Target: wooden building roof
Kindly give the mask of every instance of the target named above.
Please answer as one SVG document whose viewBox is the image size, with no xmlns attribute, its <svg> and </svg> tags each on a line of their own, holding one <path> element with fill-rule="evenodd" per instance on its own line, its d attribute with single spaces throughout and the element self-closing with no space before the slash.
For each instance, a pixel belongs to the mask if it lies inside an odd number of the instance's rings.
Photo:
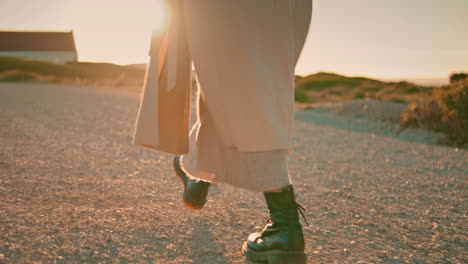
<svg viewBox="0 0 468 264">
<path fill-rule="evenodd" d="M 0 31 L 0 51 L 69 51 L 76 52 L 76 48 L 72 31 L 68 32 L 37 32 L 15 31 Z"/>
</svg>

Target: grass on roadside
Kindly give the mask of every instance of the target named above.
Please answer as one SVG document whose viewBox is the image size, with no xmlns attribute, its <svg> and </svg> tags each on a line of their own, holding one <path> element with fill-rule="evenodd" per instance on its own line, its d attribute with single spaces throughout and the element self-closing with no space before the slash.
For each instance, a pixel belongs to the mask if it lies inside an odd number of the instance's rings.
<svg viewBox="0 0 468 264">
<path fill-rule="evenodd" d="M 117 88 L 122 87 L 128 87 L 132 86 L 137 87 L 142 87 L 145 70 L 130 66 L 124 66 L 108 63 L 99 63 L 79 62 L 67 63 L 63 65 L 45 62 L 32 61 L 9 57 L 4 57 L 0 59 L 0 82 L 25 81 L 40 81 L 58 83 Z"/>
<path fill-rule="evenodd" d="M 296 76 L 296 95 L 297 101 L 302 102 L 318 103 L 327 102 L 339 102 L 365 98 L 384 101 L 407 103 L 417 102 L 430 97 L 433 87 L 420 86 L 406 81 L 398 82 L 386 82 L 374 79 L 363 77 L 350 77 L 333 73 L 320 72 L 303 77 L 301 76 Z"/>
<path fill-rule="evenodd" d="M 455 79 L 450 85 L 440 87 L 434 90 L 430 98 L 422 102 L 410 104 L 406 110 L 402 114 L 402 120 L 401 122 L 404 127 L 419 127 L 442 132 L 446 134 L 448 142 L 445 143 L 457 146 L 468 146 L 468 78 L 463 79 Z"/>
</svg>

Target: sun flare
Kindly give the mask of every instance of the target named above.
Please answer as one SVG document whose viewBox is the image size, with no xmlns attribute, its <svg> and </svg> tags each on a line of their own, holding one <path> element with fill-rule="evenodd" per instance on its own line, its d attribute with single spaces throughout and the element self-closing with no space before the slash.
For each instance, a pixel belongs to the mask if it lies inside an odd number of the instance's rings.
<svg viewBox="0 0 468 264">
<path fill-rule="evenodd" d="M 168 18 L 168 8 L 164 0 L 141 0 L 137 2 L 102 0 L 97 2 L 92 0 L 71 0 L 72 5 L 69 7 L 74 8 L 73 18 L 74 22 L 72 26 L 76 38 L 76 42 L 79 52 L 79 60 L 84 61 L 111 61 L 115 63 L 122 64 L 140 63 L 147 61 L 149 48 L 152 35 L 158 33 L 166 26 Z M 106 10 L 105 14 L 101 10 Z"/>
<path fill-rule="evenodd" d="M 155 23 L 153 26 L 153 34 L 156 34 L 161 32 L 166 26 L 168 21 L 169 11 L 167 4 L 163 0 L 159 0 L 161 1 L 158 1 L 158 15 L 155 19 Z"/>
</svg>

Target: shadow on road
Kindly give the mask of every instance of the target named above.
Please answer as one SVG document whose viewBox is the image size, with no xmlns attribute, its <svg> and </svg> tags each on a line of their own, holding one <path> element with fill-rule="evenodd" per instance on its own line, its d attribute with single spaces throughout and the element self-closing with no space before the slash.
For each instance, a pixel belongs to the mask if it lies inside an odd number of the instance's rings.
<svg viewBox="0 0 468 264">
<path fill-rule="evenodd" d="M 229 263 L 229 261 L 223 254 L 228 251 L 222 244 L 218 244 L 213 234 L 210 230 L 209 225 L 213 223 L 208 222 L 203 218 L 199 218 L 193 224 L 194 228 L 192 233 L 192 237 L 190 242 L 192 254 L 193 263 Z"/>
</svg>

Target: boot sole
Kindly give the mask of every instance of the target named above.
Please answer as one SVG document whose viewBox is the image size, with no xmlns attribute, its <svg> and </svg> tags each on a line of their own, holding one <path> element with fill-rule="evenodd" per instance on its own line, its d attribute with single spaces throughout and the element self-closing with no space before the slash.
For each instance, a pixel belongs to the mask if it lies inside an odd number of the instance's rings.
<svg viewBox="0 0 468 264">
<path fill-rule="evenodd" d="M 307 259 L 306 254 L 302 252 L 289 252 L 285 251 L 275 250 L 264 252 L 254 252 L 249 250 L 247 246 L 247 242 L 244 242 L 242 249 L 243 254 L 246 256 L 248 264 L 307 264 Z"/>
<path fill-rule="evenodd" d="M 173 169 L 175 173 L 179 179 L 182 183 L 184 187 L 183 195 L 182 200 L 184 205 L 188 208 L 192 210 L 201 210 L 206 202 L 202 203 L 198 203 L 194 202 L 187 197 L 186 196 L 186 189 L 185 178 L 188 178 L 183 171 L 179 168 L 176 166 L 180 165 L 180 157 L 177 161 L 175 157 L 173 163 Z"/>
</svg>

